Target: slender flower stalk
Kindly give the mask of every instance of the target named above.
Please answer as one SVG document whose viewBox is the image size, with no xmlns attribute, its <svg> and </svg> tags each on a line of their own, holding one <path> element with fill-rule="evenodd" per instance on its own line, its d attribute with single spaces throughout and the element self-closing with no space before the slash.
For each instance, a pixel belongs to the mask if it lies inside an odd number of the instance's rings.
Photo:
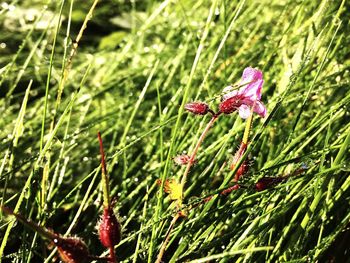
<svg viewBox="0 0 350 263">
<path fill-rule="evenodd" d="M 107 173 L 105 158 L 104 150 L 103 145 L 102 137 L 100 132 L 98 132 L 98 136 L 100 148 L 101 161 L 102 179 L 103 197 L 103 204 L 104 208 L 109 208 L 110 206 L 110 195 L 109 179 Z"/>
<path fill-rule="evenodd" d="M 206 126 L 198 140 L 192 153 L 188 162 L 184 173 L 181 180 L 181 185 L 183 189 L 184 187 L 187 177 L 191 167 L 195 160 L 195 158 L 200 146 L 201 145 L 209 130 L 213 125 L 216 120 L 217 120 L 220 113 L 216 114 L 213 114 L 211 119 Z"/>
<path fill-rule="evenodd" d="M 100 132 L 98 132 L 98 137 L 100 146 L 101 162 L 102 177 L 103 199 L 103 213 L 99 227 L 99 234 L 100 240 L 103 246 L 109 249 L 110 259 L 110 263 L 116 263 L 117 259 L 115 253 L 114 246 L 120 242 L 121 236 L 121 227 L 113 211 L 113 208 L 111 204 L 109 180 L 106 166 L 105 157 L 102 138 Z"/>
<path fill-rule="evenodd" d="M 242 141 L 238 150 L 234 156 L 233 160 L 230 166 L 230 170 L 235 170 L 237 165 L 246 151 L 248 144 L 249 135 L 252 124 L 253 116 L 253 109 L 255 105 L 254 103 L 253 106 L 251 110 L 251 112 L 246 122 L 245 130 L 244 133 Z M 238 169 L 235 174 L 234 181 L 237 183 L 241 176 L 243 176 L 248 170 L 248 165 L 246 160 L 245 160 Z"/>
<path fill-rule="evenodd" d="M 170 234 L 172 230 L 175 225 L 175 224 L 180 217 L 182 215 L 179 213 L 177 213 L 173 218 L 168 229 L 166 233 L 165 238 L 162 245 L 157 257 L 156 263 L 161 263 L 167 244 L 168 243 L 170 238 Z"/>
<path fill-rule="evenodd" d="M 221 113 L 220 112 L 216 114 L 212 114 L 212 117 L 206 126 L 198 140 L 187 163 L 186 168 L 182 177 L 180 184 L 180 189 L 181 197 L 176 200 L 176 205 L 178 210 L 180 210 L 182 206 L 184 195 L 183 197 L 184 188 L 189 171 L 195 160 L 196 155 L 202 143 L 208 132 Z M 157 257 L 156 263 L 160 263 L 161 262 L 168 243 L 170 239 L 170 234 L 177 221 L 180 217 L 183 217 L 187 215 L 184 211 L 180 211 L 176 213 L 171 222 L 160 250 Z M 209 110 L 208 112 L 213 112 Z"/>
</svg>

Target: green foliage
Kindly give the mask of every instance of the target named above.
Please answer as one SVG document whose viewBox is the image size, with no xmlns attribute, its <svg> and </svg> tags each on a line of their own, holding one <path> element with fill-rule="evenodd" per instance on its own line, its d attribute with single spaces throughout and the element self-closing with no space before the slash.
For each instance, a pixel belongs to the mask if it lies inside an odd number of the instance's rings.
<svg viewBox="0 0 350 263">
<path fill-rule="evenodd" d="M 238 262 L 323 261 L 334 258 L 342 263 L 348 256 L 348 247 L 341 245 L 341 238 L 349 241 L 350 206 L 349 147 L 350 142 L 349 43 L 349 4 L 344 1 L 282 1 L 278 0 L 196 1 L 103 1 L 97 4 L 74 56 L 70 56 L 80 29 L 93 1 L 15 1 L 0 6 L 0 107 L 2 115 L 0 119 L 0 172 L 1 204 L 13 208 L 22 215 L 61 234 L 76 234 L 84 239 L 93 255 L 108 255 L 99 242 L 95 228 L 102 209 L 102 193 L 100 185 L 100 161 L 97 130 L 103 135 L 112 195 L 118 199 L 116 207 L 122 220 L 123 236 L 115 251 L 121 262 L 154 262 L 156 258 L 175 209 L 170 200 L 156 184 L 157 179 L 175 178 L 180 180 L 184 169 L 172 163 L 172 157 L 183 152 L 191 152 L 210 117 L 193 116 L 184 112 L 183 105 L 187 102 L 199 100 L 206 102 L 216 110 L 223 87 L 240 80 L 243 69 L 248 66 L 257 67 L 264 72 L 263 102 L 269 110 L 266 119 L 254 118 L 250 143 L 246 155 L 250 160 L 251 166 L 242 183 L 252 186 L 261 177 L 289 174 L 302 167 L 307 167 L 304 173 L 292 177 L 272 189 L 260 192 L 249 189 L 240 189 L 225 197 L 216 197 L 206 204 L 190 209 L 188 217 L 178 221 L 172 231 L 170 241 L 164 257 L 164 262 Z M 244 122 L 235 113 L 220 118 L 210 130 L 197 155 L 198 161 L 187 177 L 183 206 L 188 207 L 230 185 L 229 163 L 244 133 Z M 51 262 L 54 255 L 36 234 L 2 215 L 0 229 L 1 241 L 0 258 L 23 262 Z M 62 99 L 56 98 L 62 87 Z"/>
</svg>

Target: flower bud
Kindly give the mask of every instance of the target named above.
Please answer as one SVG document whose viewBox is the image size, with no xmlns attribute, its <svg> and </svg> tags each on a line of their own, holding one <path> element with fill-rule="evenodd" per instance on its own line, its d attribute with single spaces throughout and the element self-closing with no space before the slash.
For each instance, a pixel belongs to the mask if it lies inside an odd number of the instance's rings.
<svg viewBox="0 0 350 263">
<path fill-rule="evenodd" d="M 88 262 L 90 257 L 88 249 L 86 245 L 81 239 L 73 237 L 64 238 L 59 236 L 57 236 L 57 237 L 53 239 L 53 242 L 57 248 L 60 256 L 63 262 L 70 263 L 79 263 Z"/>
<path fill-rule="evenodd" d="M 219 194 L 223 195 L 227 195 L 231 193 L 232 191 L 237 190 L 240 188 L 240 185 L 236 184 L 224 190 Z"/>
<path fill-rule="evenodd" d="M 219 111 L 225 114 L 230 114 L 235 111 L 242 105 L 241 98 L 242 97 L 236 96 L 223 100 L 219 105 Z"/>
<path fill-rule="evenodd" d="M 183 154 L 181 155 L 175 156 L 173 159 L 174 162 L 178 165 L 187 165 L 190 160 L 190 156 L 185 154 Z"/>
<path fill-rule="evenodd" d="M 284 177 L 264 177 L 260 179 L 259 179 L 257 183 L 255 184 L 254 188 L 258 191 L 262 191 L 272 187 L 286 180 L 288 178 Z"/>
<path fill-rule="evenodd" d="M 194 114 L 199 115 L 203 115 L 207 114 L 209 110 L 209 107 L 206 103 L 202 102 L 192 102 L 185 104 L 184 109 Z"/>
<path fill-rule="evenodd" d="M 112 209 L 113 208 L 104 208 L 102 219 L 99 226 L 99 234 L 100 240 L 103 246 L 107 248 L 113 247 L 119 243 L 121 238 L 121 226 L 116 217 Z"/>
</svg>

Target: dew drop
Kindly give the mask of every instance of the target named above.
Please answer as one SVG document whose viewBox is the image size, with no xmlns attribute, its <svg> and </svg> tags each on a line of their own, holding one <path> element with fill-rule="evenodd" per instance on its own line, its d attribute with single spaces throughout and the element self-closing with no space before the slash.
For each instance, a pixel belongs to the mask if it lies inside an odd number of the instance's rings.
<svg viewBox="0 0 350 263">
<path fill-rule="evenodd" d="M 216 8 L 215 10 L 215 14 L 216 16 L 220 14 L 220 12 L 219 8 Z"/>
</svg>

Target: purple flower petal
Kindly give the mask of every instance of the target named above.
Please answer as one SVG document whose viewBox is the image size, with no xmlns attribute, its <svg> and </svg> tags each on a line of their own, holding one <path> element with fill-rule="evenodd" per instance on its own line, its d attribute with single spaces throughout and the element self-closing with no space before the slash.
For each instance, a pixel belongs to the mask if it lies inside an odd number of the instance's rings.
<svg viewBox="0 0 350 263">
<path fill-rule="evenodd" d="M 262 102 L 258 100 L 255 101 L 250 99 L 251 98 L 244 98 L 242 101 L 242 105 L 247 105 L 251 107 L 255 104 L 254 108 L 254 112 L 258 114 L 262 117 L 265 117 L 267 112 L 266 108 Z"/>
<path fill-rule="evenodd" d="M 256 80 L 256 81 L 249 84 L 248 84 L 242 92 L 242 94 L 246 97 L 251 99 L 252 100 L 260 100 L 261 98 L 261 92 L 264 81 L 262 80 Z"/>
<path fill-rule="evenodd" d="M 260 70 L 249 67 L 244 70 L 241 81 L 240 80 L 240 85 L 244 85 L 240 90 L 240 94 L 244 94 L 246 97 L 250 97 L 253 100 L 257 99 L 258 100 L 262 99 L 261 98 L 261 91 L 263 83 L 263 76 L 261 71 Z"/>
<path fill-rule="evenodd" d="M 238 95 L 238 90 L 233 90 L 233 88 L 230 84 L 230 86 L 225 87 L 222 92 L 223 94 L 222 99 L 223 101 L 235 96 Z"/>
<path fill-rule="evenodd" d="M 247 105 L 243 104 L 239 107 L 238 111 L 239 109 L 239 114 L 241 118 L 246 119 L 249 117 L 250 113 L 250 109 Z"/>
<path fill-rule="evenodd" d="M 246 82 L 244 83 L 250 82 L 254 80 L 261 79 L 263 78 L 263 75 L 261 71 L 257 69 L 250 67 L 248 67 L 244 69 L 242 76 L 242 81 Z"/>
<path fill-rule="evenodd" d="M 260 115 L 260 116 L 264 118 L 266 116 L 267 110 L 263 103 L 260 101 L 256 101 L 254 108 L 254 112 L 255 112 Z"/>
</svg>

